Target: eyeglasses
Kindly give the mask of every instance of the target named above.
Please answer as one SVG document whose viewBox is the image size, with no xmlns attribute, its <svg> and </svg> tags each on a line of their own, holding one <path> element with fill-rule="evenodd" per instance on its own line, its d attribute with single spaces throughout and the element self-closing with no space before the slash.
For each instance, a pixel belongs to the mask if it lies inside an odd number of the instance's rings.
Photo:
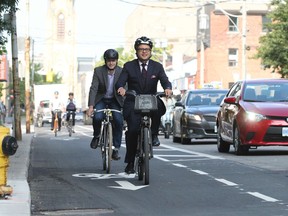
<svg viewBox="0 0 288 216">
<path fill-rule="evenodd" d="M 152 50 L 148 48 L 140 48 L 138 49 L 137 50 L 137 51 L 146 52 L 150 52 Z"/>
</svg>

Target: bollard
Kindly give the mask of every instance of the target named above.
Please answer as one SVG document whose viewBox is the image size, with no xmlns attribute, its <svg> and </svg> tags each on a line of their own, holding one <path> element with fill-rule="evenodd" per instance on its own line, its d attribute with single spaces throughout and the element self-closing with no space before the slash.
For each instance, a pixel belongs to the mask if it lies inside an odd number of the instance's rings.
<svg viewBox="0 0 288 216">
<path fill-rule="evenodd" d="M 15 154 L 18 147 L 17 140 L 13 137 L 9 135 L 10 133 L 10 129 L 6 127 L 2 126 L 0 126 L 0 196 L 3 197 L 7 198 L 7 196 L 12 194 L 13 190 L 12 186 L 7 185 L 7 169 L 9 165 L 9 156 L 13 155 Z"/>
</svg>

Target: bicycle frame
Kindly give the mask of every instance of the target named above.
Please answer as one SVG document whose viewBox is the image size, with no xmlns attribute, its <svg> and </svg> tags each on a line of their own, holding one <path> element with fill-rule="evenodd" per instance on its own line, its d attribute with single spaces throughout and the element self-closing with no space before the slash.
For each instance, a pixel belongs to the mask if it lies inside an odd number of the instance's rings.
<svg viewBox="0 0 288 216">
<path fill-rule="evenodd" d="M 67 127 L 69 135 L 70 136 L 72 136 L 72 131 L 73 133 L 72 129 L 73 125 L 73 113 L 75 113 L 75 111 L 67 111 L 67 116 L 69 113 L 69 119 L 67 123 Z"/>
<path fill-rule="evenodd" d="M 113 144 L 113 140 L 112 117 L 112 112 L 117 112 L 121 113 L 121 111 L 114 109 L 104 108 L 106 109 L 95 110 L 94 108 L 94 112 L 103 112 L 105 115 L 105 117 L 102 122 L 100 132 L 99 143 L 102 157 L 103 169 L 104 170 L 106 170 L 106 173 L 110 173 L 111 167 L 112 156 Z"/>
<path fill-rule="evenodd" d="M 134 110 L 141 113 L 141 119 L 140 132 L 138 135 L 137 149 L 136 158 L 135 170 L 137 171 L 139 181 L 144 179 L 144 184 L 147 185 L 149 184 L 149 161 L 153 156 L 152 137 L 150 112 L 158 109 L 157 102 L 157 97 L 165 96 L 165 93 L 159 93 L 155 95 L 136 95 L 136 92 L 127 91 L 126 94 L 131 95 L 135 97 L 135 105 Z"/>
<path fill-rule="evenodd" d="M 55 118 L 54 123 L 54 133 L 56 138 L 58 131 L 58 120 L 59 122 L 58 117 L 58 113 L 62 111 L 60 110 L 54 110 L 54 114 Z"/>
</svg>

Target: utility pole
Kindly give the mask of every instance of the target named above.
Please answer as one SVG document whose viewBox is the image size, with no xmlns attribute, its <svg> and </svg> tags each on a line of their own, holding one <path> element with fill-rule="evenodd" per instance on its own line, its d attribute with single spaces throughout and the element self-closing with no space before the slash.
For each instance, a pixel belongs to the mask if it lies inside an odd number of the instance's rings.
<svg viewBox="0 0 288 216">
<path fill-rule="evenodd" d="M 30 100 L 30 49 L 29 22 L 29 0 L 26 0 L 26 4 L 27 20 L 26 38 L 25 43 L 25 82 L 25 102 L 26 120 L 26 133 L 29 134 L 30 132 L 30 123 L 31 119 L 30 112 L 31 107 Z"/>
<path fill-rule="evenodd" d="M 13 83 L 14 101 L 14 105 L 13 103 L 14 109 L 14 117 L 13 132 L 16 139 L 16 140 L 20 141 L 22 140 L 21 123 L 20 102 L 20 92 L 19 81 L 18 60 L 18 55 L 17 36 L 16 19 L 16 15 L 14 10 L 11 10 L 9 14 L 11 26 L 12 26 L 11 40 L 12 56 L 12 69 Z"/>
</svg>

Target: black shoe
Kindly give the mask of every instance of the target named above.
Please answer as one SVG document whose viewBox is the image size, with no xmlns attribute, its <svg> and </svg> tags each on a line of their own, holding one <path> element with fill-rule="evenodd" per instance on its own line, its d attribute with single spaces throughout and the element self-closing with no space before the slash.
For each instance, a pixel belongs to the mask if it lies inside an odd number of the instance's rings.
<svg viewBox="0 0 288 216">
<path fill-rule="evenodd" d="M 118 155 L 118 150 L 113 150 L 112 157 L 113 160 L 118 160 L 122 158 Z"/>
<path fill-rule="evenodd" d="M 152 146 L 159 146 L 160 144 L 160 142 L 157 135 L 152 135 Z"/>
<path fill-rule="evenodd" d="M 126 167 L 125 169 L 125 173 L 130 174 L 136 173 L 135 172 L 134 167 L 134 163 L 133 162 L 129 162 Z"/>
<path fill-rule="evenodd" d="M 55 130 L 53 129 L 55 128 L 51 128 L 51 131 Z"/>
<path fill-rule="evenodd" d="M 90 144 L 90 146 L 92 149 L 96 149 L 98 146 L 99 137 L 96 137 L 94 136 Z"/>
</svg>

